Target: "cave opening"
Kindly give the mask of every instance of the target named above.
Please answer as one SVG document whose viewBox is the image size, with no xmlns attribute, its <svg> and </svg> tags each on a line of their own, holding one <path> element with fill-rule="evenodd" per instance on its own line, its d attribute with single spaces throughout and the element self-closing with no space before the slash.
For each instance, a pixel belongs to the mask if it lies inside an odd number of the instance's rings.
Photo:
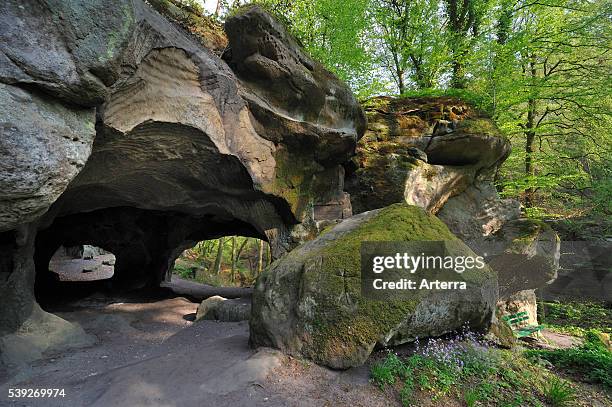
<svg viewBox="0 0 612 407">
<path fill-rule="evenodd" d="M 238 288 L 251 286 L 258 273 L 272 260 L 272 253 L 265 234 L 247 223 L 221 212 L 198 217 L 177 212 L 147 210 L 130 207 L 116 207 L 58 217 L 46 228 L 38 232 L 35 244 L 35 295 L 42 307 L 51 312 L 64 305 L 94 295 L 138 301 L 183 296 L 198 303 L 209 296 L 217 294 L 214 288 L 233 287 Z M 242 291 L 232 296 L 242 295 Z"/>
<path fill-rule="evenodd" d="M 199 241 L 194 246 L 183 251 L 174 264 L 172 271 L 173 279 L 178 278 L 212 286 L 225 287 L 248 287 L 253 285 L 256 278 L 272 261 L 271 248 L 266 240 L 245 236 L 232 235 L 213 239 Z"/>
</svg>

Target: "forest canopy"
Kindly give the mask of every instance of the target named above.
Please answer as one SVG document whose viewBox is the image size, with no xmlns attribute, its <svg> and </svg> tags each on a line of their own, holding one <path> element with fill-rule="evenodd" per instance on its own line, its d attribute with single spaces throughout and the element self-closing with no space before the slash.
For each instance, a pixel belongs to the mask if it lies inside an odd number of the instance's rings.
<svg viewBox="0 0 612 407">
<path fill-rule="evenodd" d="M 502 196 L 519 198 L 529 216 L 540 217 L 608 219 L 612 210 L 611 146 L 612 116 L 612 66 L 610 56 L 612 41 L 612 3 L 604 0 L 258 0 L 254 2 L 218 0 L 213 18 L 221 19 L 248 3 L 259 4 L 277 16 L 312 55 L 349 84 L 361 101 L 379 94 L 408 96 L 453 95 L 466 99 L 489 114 L 512 143 L 514 151 L 496 175 L 497 186 Z M 596 221 L 604 235 L 610 235 L 609 223 Z"/>
</svg>

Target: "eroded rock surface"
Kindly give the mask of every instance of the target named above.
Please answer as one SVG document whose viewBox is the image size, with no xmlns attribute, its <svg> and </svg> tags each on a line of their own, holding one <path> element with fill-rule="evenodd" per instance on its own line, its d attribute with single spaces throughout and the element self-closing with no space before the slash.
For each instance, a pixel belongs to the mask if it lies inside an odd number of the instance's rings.
<svg viewBox="0 0 612 407">
<path fill-rule="evenodd" d="M 86 108 L 80 109 L 70 108 L 41 95 L 33 94 L 20 88 L 0 83 L 0 187 L 0 232 L 15 229 L 18 225 L 33 221 L 45 213 L 49 207 L 65 190 L 70 182 L 84 166 L 90 154 L 95 134 L 95 110 Z"/>
<path fill-rule="evenodd" d="M 450 97 L 405 99 L 401 98 L 378 97 L 367 101 L 365 106 L 368 122 L 366 133 L 357 145 L 357 154 L 347 176 L 346 189 L 350 194 L 354 212 L 358 213 L 403 201 L 422 207 L 436 214 L 450 198 L 466 190 L 475 180 L 489 177 L 510 152 L 510 145 L 487 116 L 459 99 Z"/>
<path fill-rule="evenodd" d="M 157 11 L 141 0 L 105 0 L 101 2 L 39 2 L 10 0 L 0 5 L 0 246 L 0 333 L 17 331 L 34 310 L 34 251 L 36 247 L 37 288 L 53 290 L 47 262 L 59 246 L 94 244 L 117 255 L 112 285 L 129 287 L 156 286 L 162 280 L 181 251 L 200 240 L 236 233 L 268 239 L 275 257 L 317 233 L 317 218 L 328 220 L 351 216 L 343 188 L 342 164 L 350 156 L 366 125 L 363 113 L 348 87 L 317 63 L 309 59 L 281 25 L 256 6 L 245 9 L 227 21 L 225 34 L 197 19 L 181 3 L 152 1 Z M 323 211 L 322 206 L 341 209 Z"/>
<path fill-rule="evenodd" d="M 374 241 L 446 240 L 457 242 L 461 255 L 473 255 L 469 248 L 452 235 L 443 223 L 419 207 L 397 204 L 383 209 L 366 212 L 345 220 L 326 233 L 294 250 L 270 266 L 258 280 L 253 295 L 253 308 L 250 323 L 252 344 L 277 347 L 288 353 L 305 357 L 334 368 L 345 368 L 362 364 L 376 345 L 395 345 L 411 341 L 418 337 L 438 336 L 459 328 L 467 323 L 474 329 L 487 328 L 494 312 L 497 295 L 496 275 L 488 268 L 467 270 L 461 276 L 467 285 L 465 290 L 413 290 L 411 299 L 382 301 L 365 298 L 361 293 L 360 245 L 363 240 Z M 457 274 L 450 269 L 450 275 L 438 275 L 440 280 L 457 279 Z"/>
<path fill-rule="evenodd" d="M 251 311 L 251 297 L 242 298 L 228 299 L 218 296 L 213 296 L 202 301 L 198 308 L 196 316 L 196 321 L 205 320 L 214 320 L 224 322 L 231 322 L 246 321 L 250 319 Z"/>
<path fill-rule="evenodd" d="M 459 237 L 466 241 L 479 240 L 500 230 L 505 223 L 511 221 L 519 219 L 521 215 L 520 205 L 518 201 L 511 199 L 500 199 L 494 185 L 490 182 L 480 181 L 470 186 L 462 193 L 449 199 L 444 205 L 437 215 Z"/>
</svg>

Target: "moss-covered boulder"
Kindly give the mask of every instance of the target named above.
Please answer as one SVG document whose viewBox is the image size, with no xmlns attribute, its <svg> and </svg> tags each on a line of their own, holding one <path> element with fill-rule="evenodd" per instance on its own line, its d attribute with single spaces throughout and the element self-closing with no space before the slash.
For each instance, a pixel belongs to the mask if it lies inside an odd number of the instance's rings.
<svg viewBox="0 0 612 407">
<path fill-rule="evenodd" d="M 317 238 L 299 247 L 271 265 L 258 279 L 253 296 L 253 308 L 250 322 L 251 344 L 276 347 L 290 354 L 305 357 L 333 368 L 346 368 L 362 364 L 377 344 L 384 346 L 409 342 L 418 337 L 438 336 L 456 329 L 467 323 L 474 328 L 487 328 L 493 314 L 497 295 L 496 275 L 487 267 L 480 270 L 472 269 L 461 274 L 467 286 L 465 290 L 415 290 L 407 299 L 379 301 L 361 296 L 360 246 L 363 241 L 452 241 L 463 255 L 473 255 L 469 248 L 457 239 L 442 222 L 419 207 L 397 203 L 383 209 L 366 212 L 349 218 Z M 439 275 L 441 280 L 452 276 Z"/>
</svg>

